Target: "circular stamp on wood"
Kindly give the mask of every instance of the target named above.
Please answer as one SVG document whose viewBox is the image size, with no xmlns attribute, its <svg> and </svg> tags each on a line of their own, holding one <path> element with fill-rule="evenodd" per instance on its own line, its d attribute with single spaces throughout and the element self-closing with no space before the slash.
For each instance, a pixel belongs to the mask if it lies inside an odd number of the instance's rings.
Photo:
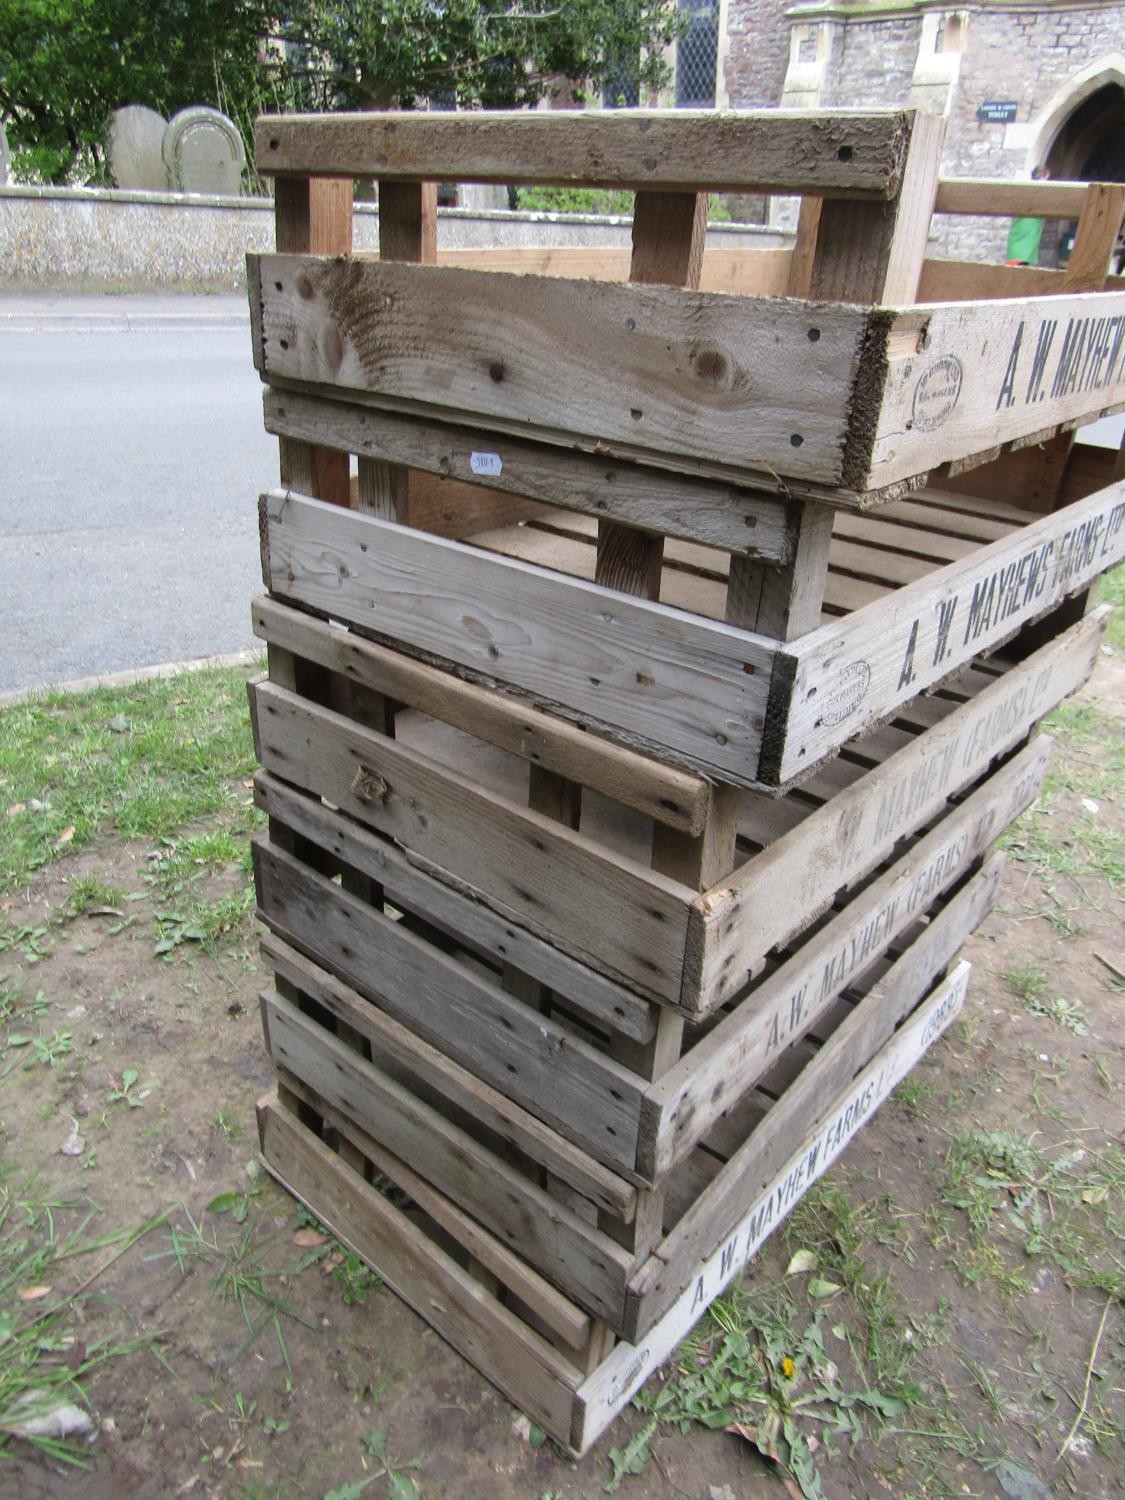
<svg viewBox="0 0 1125 1500">
<path fill-rule="evenodd" d="M 868 691 L 872 670 L 866 661 L 855 661 L 844 668 L 837 684 L 827 696 L 818 719 L 819 724 L 831 726 L 841 723 L 856 710 Z"/>
<path fill-rule="evenodd" d="M 941 426 L 953 412 L 961 393 L 963 369 L 959 359 L 952 355 L 945 355 L 933 362 L 919 379 L 914 391 L 912 417 L 914 428 L 923 431 L 933 430 Z"/>
</svg>

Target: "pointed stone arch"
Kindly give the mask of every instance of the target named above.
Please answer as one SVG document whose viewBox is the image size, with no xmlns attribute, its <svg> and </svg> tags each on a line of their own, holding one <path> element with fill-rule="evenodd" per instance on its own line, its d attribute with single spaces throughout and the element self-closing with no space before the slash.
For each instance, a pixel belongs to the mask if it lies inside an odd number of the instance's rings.
<svg viewBox="0 0 1125 1500">
<path fill-rule="evenodd" d="M 1050 98 L 1025 129 L 1027 173 L 1046 164 L 1063 130 L 1088 101 L 1104 91 L 1120 91 L 1125 98 L 1125 52 L 1116 51 L 1097 58 L 1069 78 Z"/>
</svg>

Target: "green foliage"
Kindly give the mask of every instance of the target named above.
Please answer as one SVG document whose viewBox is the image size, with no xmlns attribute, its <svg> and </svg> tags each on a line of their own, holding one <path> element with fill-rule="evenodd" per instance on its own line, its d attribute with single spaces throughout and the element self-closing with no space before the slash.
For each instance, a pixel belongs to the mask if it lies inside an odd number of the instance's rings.
<svg viewBox="0 0 1125 1500">
<path fill-rule="evenodd" d="M 468 107 L 512 108 L 530 105 L 559 90 L 559 80 L 599 93 L 606 86 L 623 91 L 659 87 L 669 74 L 662 50 L 680 31 L 677 6 L 668 0 L 561 0 L 549 6 L 525 0 L 446 0 L 440 7 L 429 0 L 388 0 L 376 6 L 366 0 L 293 0 L 283 10 L 278 33 L 293 46 L 289 66 L 303 94 L 305 108 L 412 108 L 428 98 Z"/>
<path fill-rule="evenodd" d="M 0 0 L 0 109 L 13 151 L 13 170 L 19 178 L 57 183 L 106 179 L 107 124 L 112 110 L 127 104 L 145 104 L 167 115 L 195 103 L 218 106 L 245 124 L 269 81 L 259 57 L 259 42 L 269 29 L 270 7 L 264 0 L 159 0 L 158 4 L 129 0 Z"/>
<path fill-rule="evenodd" d="M 103 688 L 80 694 L 45 694 L 0 711 L 0 893 L 20 887 L 41 865 L 86 846 L 107 830 L 125 837 L 170 839 L 188 823 L 210 814 L 224 815 L 225 840 L 218 832 L 163 846 L 154 871 L 170 894 L 194 871 L 212 869 L 233 852 L 244 859 L 243 835 L 256 820 L 245 781 L 256 767 L 243 685 L 250 669 L 209 669 L 120 688 Z M 46 934 L 0 925 L 0 946 L 37 947 Z M 201 913 L 193 909 L 183 914 L 213 937 L 236 912 Z"/>
</svg>

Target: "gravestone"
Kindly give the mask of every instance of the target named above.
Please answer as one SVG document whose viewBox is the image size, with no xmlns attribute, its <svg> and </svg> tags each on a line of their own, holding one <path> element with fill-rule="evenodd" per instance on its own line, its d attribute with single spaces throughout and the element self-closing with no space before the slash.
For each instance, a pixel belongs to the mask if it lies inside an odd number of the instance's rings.
<svg viewBox="0 0 1125 1500">
<path fill-rule="evenodd" d="M 192 194 L 239 196 L 246 153 L 239 131 L 230 119 L 215 109 L 194 107 L 179 112 L 169 123 L 163 135 L 162 152 L 171 190 Z"/>
<path fill-rule="evenodd" d="M 10 152 L 6 135 L 2 124 L 0 124 L 0 185 L 5 185 L 9 182 Z"/>
<path fill-rule="evenodd" d="M 168 182 L 162 154 L 162 143 L 167 122 L 159 113 L 145 106 L 129 105 L 114 111 L 109 120 L 110 166 L 114 181 L 119 189 L 167 192 Z"/>
</svg>

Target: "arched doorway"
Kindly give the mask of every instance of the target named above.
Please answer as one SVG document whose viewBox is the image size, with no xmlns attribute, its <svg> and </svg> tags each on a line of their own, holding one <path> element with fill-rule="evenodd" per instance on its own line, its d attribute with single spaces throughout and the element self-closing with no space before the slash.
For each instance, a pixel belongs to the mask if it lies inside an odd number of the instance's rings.
<svg viewBox="0 0 1125 1500">
<path fill-rule="evenodd" d="M 1125 182 L 1125 57 L 1115 54 L 1091 64 L 1059 90 L 1039 116 L 1028 165 L 1037 173 L 1043 171 L 1056 180 Z M 1040 250 L 1040 265 L 1066 265 L 1076 225 L 1050 221 L 1045 224 Z"/>
<path fill-rule="evenodd" d="M 1048 149 L 1043 164 L 1055 179 L 1125 182 L 1125 87 L 1116 81 L 1105 83 L 1081 102 L 1062 123 Z"/>
</svg>

